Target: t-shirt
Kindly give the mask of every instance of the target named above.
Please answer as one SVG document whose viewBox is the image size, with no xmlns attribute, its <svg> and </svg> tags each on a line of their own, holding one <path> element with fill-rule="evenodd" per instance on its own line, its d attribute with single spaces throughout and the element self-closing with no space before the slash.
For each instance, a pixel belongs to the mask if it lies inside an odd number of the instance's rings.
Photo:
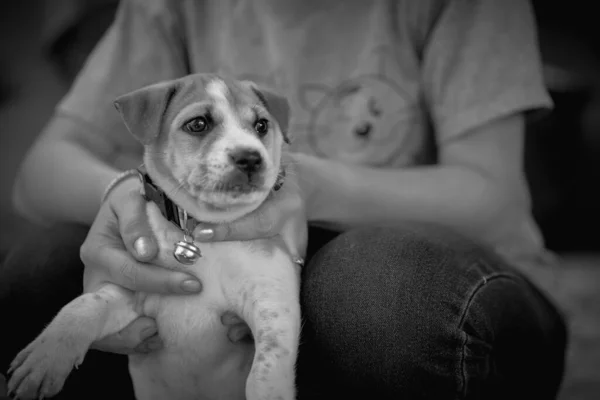
<svg viewBox="0 0 600 400">
<path fill-rule="evenodd" d="M 291 106 L 290 134 L 293 138 L 292 150 L 348 162 L 378 167 L 405 167 L 435 163 L 437 146 L 492 120 L 512 113 L 550 107 L 552 103 L 544 86 L 533 13 L 527 0 L 343 0 L 213 0 L 197 1 L 175 0 L 122 0 L 114 23 L 92 55 L 69 93 L 58 106 L 60 113 L 105 134 L 116 135 L 124 148 L 139 152 L 139 146 L 126 131 L 113 105 L 113 100 L 119 95 L 145 85 L 198 72 L 216 72 L 268 86 L 287 97 Z M 514 243 L 502 245 L 504 253 L 541 253 L 543 248 L 542 237 L 531 216 L 525 216 L 521 224 L 515 224 Z"/>
</svg>

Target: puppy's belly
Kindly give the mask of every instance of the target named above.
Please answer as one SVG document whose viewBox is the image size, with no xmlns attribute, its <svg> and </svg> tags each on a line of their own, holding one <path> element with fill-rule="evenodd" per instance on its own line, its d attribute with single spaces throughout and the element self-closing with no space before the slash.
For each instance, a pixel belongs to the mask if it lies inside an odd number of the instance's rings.
<svg viewBox="0 0 600 400">
<path fill-rule="evenodd" d="M 187 271 L 199 277 L 203 284 L 203 292 L 197 295 L 148 295 L 143 301 L 143 313 L 156 319 L 160 335 L 164 344 L 163 349 L 146 355 L 130 356 L 130 371 L 138 400 L 160 400 L 165 399 L 182 400 L 245 399 L 246 380 L 251 367 L 254 354 L 254 345 L 250 339 L 232 344 L 227 335 L 229 328 L 221 323 L 221 317 L 231 310 L 231 305 L 223 291 L 224 280 L 230 275 L 243 276 L 245 270 L 251 267 L 244 263 L 232 263 L 231 255 L 240 254 L 239 244 L 229 243 L 226 248 L 223 244 L 202 245 L 203 259 Z"/>
<path fill-rule="evenodd" d="M 227 336 L 227 328 L 221 323 L 219 313 L 215 309 L 207 308 L 199 295 L 186 299 L 179 297 L 167 297 L 160 299 L 158 314 L 155 316 L 164 346 L 161 350 L 145 355 L 130 356 L 130 371 L 138 400 L 172 399 L 176 400 L 201 399 L 211 400 L 216 399 L 245 399 L 245 390 L 246 380 L 251 366 L 255 348 L 250 341 L 231 343 Z"/>
</svg>

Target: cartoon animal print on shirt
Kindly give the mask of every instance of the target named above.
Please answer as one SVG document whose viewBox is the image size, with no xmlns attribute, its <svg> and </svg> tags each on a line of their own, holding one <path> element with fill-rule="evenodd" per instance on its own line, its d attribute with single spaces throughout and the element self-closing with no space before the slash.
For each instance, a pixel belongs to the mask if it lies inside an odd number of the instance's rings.
<svg viewBox="0 0 600 400">
<path fill-rule="evenodd" d="M 380 64 L 379 71 L 372 73 L 366 73 L 343 81 L 333 88 L 323 84 L 306 83 L 299 87 L 299 104 L 308 114 L 308 122 L 303 124 L 306 131 L 308 145 L 313 152 L 320 156 L 355 163 L 375 165 L 412 163 L 422 139 L 422 129 L 415 129 L 415 125 L 420 119 L 420 109 L 417 102 L 395 82 L 386 76 L 384 68 L 386 53 L 384 48 L 375 52 Z"/>
</svg>

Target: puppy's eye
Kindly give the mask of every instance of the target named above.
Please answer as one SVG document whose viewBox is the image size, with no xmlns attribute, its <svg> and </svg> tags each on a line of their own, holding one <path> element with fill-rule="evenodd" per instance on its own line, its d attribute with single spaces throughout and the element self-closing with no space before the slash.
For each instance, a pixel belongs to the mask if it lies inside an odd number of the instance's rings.
<svg viewBox="0 0 600 400">
<path fill-rule="evenodd" d="M 255 131 L 261 136 L 263 136 L 267 134 L 269 130 L 269 124 L 267 120 L 263 118 L 258 120 L 257 120 L 254 126 Z"/>
<path fill-rule="evenodd" d="M 205 131 L 209 128 L 209 122 L 207 118 L 202 116 L 191 119 L 183 125 L 183 130 L 189 133 L 201 133 Z"/>
</svg>

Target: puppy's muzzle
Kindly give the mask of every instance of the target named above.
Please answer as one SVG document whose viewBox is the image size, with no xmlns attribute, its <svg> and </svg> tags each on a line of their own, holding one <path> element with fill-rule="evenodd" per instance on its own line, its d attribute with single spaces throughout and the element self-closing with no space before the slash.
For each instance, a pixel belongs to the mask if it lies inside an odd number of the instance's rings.
<svg viewBox="0 0 600 400">
<path fill-rule="evenodd" d="M 238 171 L 243 173 L 250 177 L 254 174 L 261 172 L 264 168 L 264 164 L 263 159 L 261 155 L 257 150 L 245 148 L 237 149 L 232 151 L 229 155 L 230 162 L 235 166 Z"/>
<path fill-rule="evenodd" d="M 265 161 L 259 151 L 255 149 L 246 147 L 241 147 L 231 150 L 228 156 L 230 165 L 233 167 L 230 173 L 228 173 L 224 180 L 227 190 L 232 190 L 236 192 L 245 192 L 260 188 L 265 183 L 264 173 L 267 168 Z"/>
</svg>

